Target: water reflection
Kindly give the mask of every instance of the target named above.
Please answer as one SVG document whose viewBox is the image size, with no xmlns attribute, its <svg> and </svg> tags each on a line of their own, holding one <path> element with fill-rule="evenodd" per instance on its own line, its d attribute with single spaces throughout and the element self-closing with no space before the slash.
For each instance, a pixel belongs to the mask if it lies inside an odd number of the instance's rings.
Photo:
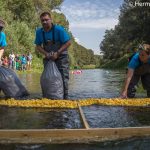
<svg viewBox="0 0 150 150">
<path fill-rule="evenodd" d="M 92 98 L 109 97 L 115 97 L 119 95 L 120 91 L 120 84 L 124 79 L 124 71 L 118 71 L 98 69 L 94 69 L 92 70 L 83 70 L 82 74 L 70 74 L 69 89 L 69 98 L 72 99 L 89 98 L 94 97 Z M 27 88 L 30 92 L 32 98 L 37 97 L 39 98 L 42 97 L 40 83 L 40 74 L 36 73 L 32 73 L 30 74 L 21 74 L 20 77 L 23 83 Z"/>
</svg>

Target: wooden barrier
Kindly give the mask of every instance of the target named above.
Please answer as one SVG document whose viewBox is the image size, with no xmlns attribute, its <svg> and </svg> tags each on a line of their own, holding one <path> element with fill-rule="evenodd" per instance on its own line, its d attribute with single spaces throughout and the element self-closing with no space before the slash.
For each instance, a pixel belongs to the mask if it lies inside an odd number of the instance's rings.
<svg viewBox="0 0 150 150">
<path fill-rule="evenodd" d="M 38 129 L 18 130 L 0 130 L 0 143 L 14 143 L 33 144 L 39 144 L 44 143 L 48 144 L 53 143 L 85 143 L 98 142 L 107 141 L 118 140 L 135 137 L 141 137 L 150 136 L 150 127 L 127 127 L 125 128 L 104 128 L 84 129 Z"/>
<path fill-rule="evenodd" d="M 146 137 L 146 136 L 150 137 L 150 126 L 144 127 L 134 127 L 114 128 L 90 128 L 87 122 L 80 104 L 78 102 L 78 107 L 80 114 L 82 120 L 84 125 L 85 129 L 36 129 L 14 130 L 8 129 L 10 130 L 0 130 L 0 143 L 11 143 L 30 144 L 48 144 L 52 143 L 53 144 L 72 143 L 84 143 L 101 142 L 106 141 L 119 140 L 136 137 Z"/>
</svg>

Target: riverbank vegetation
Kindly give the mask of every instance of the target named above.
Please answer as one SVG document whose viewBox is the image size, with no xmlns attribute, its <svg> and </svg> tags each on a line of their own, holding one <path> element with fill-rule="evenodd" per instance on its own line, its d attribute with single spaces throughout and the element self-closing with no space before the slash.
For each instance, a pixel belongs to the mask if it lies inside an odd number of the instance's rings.
<svg viewBox="0 0 150 150">
<path fill-rule="evenodd" d="M 12 51 L 16 54 L 23 54 L 31 51 L 34 57 L 32 66 L 33 65 L 34 70 L 42 68 L 42 57 L 35 54 L 34 41 L 36 28 L 41 26 L 39 18 L 40 13 L 47 10 L 52 12 L 53 23 L 63 25 L 69 33 L 72 40 L 72 44 L 69 49 L 70 67 L 72 69 L 77 66 L 80 68 L 89 68 L 95 66 L 94 68 L 100 68 L 98 67 L 109 68 L 125 68 L 127 64 L 127 58 L 130 54 L 127 53 L 132 53 L 131 49 L 146 41 L 150 42 L 149 41 L 150 29 L 149 27 L 150 23 L 150 8 L 146 5 L 140 5 L 144 3 L 144 0 L 139 0 L 134 8 L 135 0 L 124 0 L 124 2 L 120 9 L 119 21 L 114 29 L 106 30 L 103 41 L 100 44 L 100 48 L 103 53 L 103 59 L 98 55 L 94 55 L 94 53 L 91 49 L 87 49 L 81 45 L 76 42 L 72 34 L 69 29 L 69 23 L 64 14 L 52 11 L 59 8 L 63 1 L 64 0 L 28 0 L 24 1 L 14 0 L 0 0 L 0 16 L 5 20 L 6 24 L 5 32 L 7 36 L 8 45 L 6 49 L 6 56 Z"/>
<path fill-rule="evenodd" d="M 128 62 L 128 55 L 126 55 L 122 57 L 121 58 L 109 60 L 110 59 L 104 59 L 102 62 L 101 68 L 112 69 L 126 69 Z"/>
<path fill-rule="evenodd" d="M 36 29 L 41 26 L 39 18 L 39 16 L 42 12 L 46 10 L 51 11 L 54 24 L 58 24 L 63 25 L 70 35 L 72 40 L 72 44 L 69 49 L 70 67 L 70 68 L 74 69 L 74 66 L 79 66 L 79 68 L 82 68 L 86 66 L 94 65 L 95 67 L 99 67 L 100 65 L 100 56 L 98 55 L 94 55 L 94 53 L 91 49 L 87 49 L 76 42 L 72 34 L 69 30 L 69 23 L 64 14 L 55 12 L 52 10 L 59 9 L 59 8 L 63 1 L 64 0 L 27 0 L 23 1 L 17 0 L 1 0 L 0 3 L 0 15 L 5 21 L 6 25 L 5 32 L 7 37 L 7 41 L 8 45 L 6 49 L 5 55 L 7 55 L 12 51 L 16 54 L 25 54 L 29 51 L 32 53 L 33 57 L 33 61 L 32 68 L 36 70 L 37 68 L 38 70 L 42 68 L 42 56 L 40 55 L 36 55 L 35 52 L 34 44 L 35 32 Z"/>
<path fill-rule="evenodd" d="M 133 47 L 137 47 L 144 42 L 150 42 L 150 27 L 149 29 L 150 23 L 150 8 L 148 5 L 144 5 L 142 4 L 146 1 L 142 0 L 138 0 L 138 2 L 138 4 L 136 3 L 137 1 L 133 0 L 124 0 L 124 2 L 120 9 L 120 13 L 119 20 L 118 24 L 116 25 L 114 29 L 106 30 L 105 33 L 103 41 L 100 44 L 100 48 L 104 55 L 101 63 L 101 67 L 112 68 L 125 68 L 127 64 L 127 58 L 125 58 L 131 54 L 128 53 L 132 53 L 132 51 Z"/>
</svg>

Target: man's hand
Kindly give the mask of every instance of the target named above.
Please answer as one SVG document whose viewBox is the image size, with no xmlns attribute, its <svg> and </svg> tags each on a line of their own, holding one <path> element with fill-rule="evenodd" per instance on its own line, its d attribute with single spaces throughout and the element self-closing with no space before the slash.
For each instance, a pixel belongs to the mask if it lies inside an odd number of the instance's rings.
<svg viewBox="0 0 150 150">
<path fill-rule="evenodd" d="M 57 52 L 51 52 L 50 59 L 52 59 L 54 62 L 57 58 L 58 60 L 59 54 L 58 52 Z"/>
<path fill-rule="evenodd" d="M 45 58 L 48 59 L 50 59 L 51 56 L 49 52 L 48 54 L 47 51 L 45 54 Z"/>
<path fill-rule="evenodd" d="M 127 91 L 123 91 L 120 97 L 123 99 L 129 98 L 127 96 Z"/>
<path fill-rule="evenodd" d="M 128 98 L 127 95 L 129 85 L 134 73 L 134 70 L 130 68 L 128 68 L 128 70 L 126 78 L 124 85 L 124 87 L 122 91 L 124 92 L 122 92 L 120 97 L 123 98 Z"/>
</svg>

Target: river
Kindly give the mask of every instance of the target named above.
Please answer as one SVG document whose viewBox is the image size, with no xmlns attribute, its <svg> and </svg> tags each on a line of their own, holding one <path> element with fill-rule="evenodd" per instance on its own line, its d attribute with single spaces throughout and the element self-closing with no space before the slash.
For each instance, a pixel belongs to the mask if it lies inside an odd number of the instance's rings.
<svg viewBox="0 0 150 150">
<path fill-rule="evenodd" d="M 91 70 L 83 70 L 81 74 L 71 74 L 70 72 L 69 89 L 69 99 L 77 99 L 92 98 L 90 97 L 96 98 L 107 97 L 107 98 L 120 96 L 119 95 L 120 91 L 121 91 L 120 87 L 122 82 L 124 79 L 124 75 L 125 71 L 118 71 L 108 70 L 98 69 L 95 69 Z M 40 83 L 40 74 L 38 73 L 32 73 L 28 74 L 20 74 L 19 76 L 23 83 L 31 93 L 30 97 L 38 97 L 38 98 L 42 97 Z"/>
<path fill-rule="evenodd" d="M 77 109 L 55 109 L 33 108 L 16 108 L 0 107 L 0 129 L 40 129 L 44 128 L 49 129 L 58 128 L 56 129 L 65 128 L 83 128 L 83 125 L 80 119 L 79 113 Z M 75 100 L 73 99 L 97 98 L 110 98 L 119 97 L 121 89 L 125 76 L 125 71 L 114 70 L 96 69 L 93 70 L 83 70 L 81 74 L 70 74 L 69 89 L 69 99 Z M 83 111 L 91 128 L 115 127 L 144 126 L 150 126 L 150 121 L 149 117 L 150 115 L 150 111 L 149 107 L 127 107 L 105 106 L 100 106 L 92 105 L 94 106 L 83 107 Z M 40 85 L 40 73 L 25 73 L 18 76 L 30 93 L 29 98 L 41 98 L 42 96 Z M 130 139 L 132 140 L 119 142 L 99 143 L 92 145 L 80 144 L 75 147 L 79 150 L 98 150 L 104 148 L 108 150 L 112 148 L 112 146 L 120 147 L 124 146 L 124 149 L 127 145 L 128 141 L 130 144 L 129 148 L 133 149 L 135 144 L 135 143 L 139 143 L 140 139 Z M 75 145 L 47 145 L 13 145 L 0 145 L 1 148 L 11 150 L 9 149 L 19 150 L 26 149 L 47 150 L 51 149 L 53 150 L 57 149 L 74 150 Z M 145 148 L 146 148 L 150 140 L 150 139 L 143 139 Z M 142 145 L 143 143 L 139 144 Z"/>
</svg>

